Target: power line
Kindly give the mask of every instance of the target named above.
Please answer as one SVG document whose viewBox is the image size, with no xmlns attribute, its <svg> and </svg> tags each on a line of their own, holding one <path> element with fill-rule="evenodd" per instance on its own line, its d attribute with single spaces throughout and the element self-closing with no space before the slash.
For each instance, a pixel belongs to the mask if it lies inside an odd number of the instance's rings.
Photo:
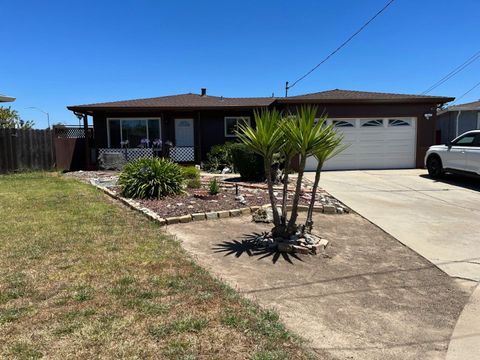
<svg viewBox="0 0 480 360">
<path fill-rule="evenodd" d="M 288 85 L 288 80 L 286 83 L 286 96 L 289 89 L 293 87 L 299 82 L 305 78 L 309 75 L 324 63 L 330 58 L 344 47 L 356 36 L 363 30 L 376 18 L 388 8 L 395 0 L 391 0 L 381 9 L 361 27 L 353 34 L 339 46 L 314 67 L 302 76 L 292 83 L 292 85 Z"/>
<path fill-rule="evenodd" d="M 455 100 L 452 104 L 452 105 L 457 102 L 468 94 L 472 91 L 479 86 L 480 86 L 480 82 L 479 82 L 476 84 L 471 88 L 459 97 L 455 99 Z"/>
<path fill-rule="evenodd" d="M 465 62 L 458 66 L 438 81 L 435 83 L 422 93 L 422 95 L 424 95 L 430 92 L 438 87 L 456 75 L 462 71 L 471 64 L 480 58 L 480 50 L 473 55 L 465 61 Z"/>
</svg>

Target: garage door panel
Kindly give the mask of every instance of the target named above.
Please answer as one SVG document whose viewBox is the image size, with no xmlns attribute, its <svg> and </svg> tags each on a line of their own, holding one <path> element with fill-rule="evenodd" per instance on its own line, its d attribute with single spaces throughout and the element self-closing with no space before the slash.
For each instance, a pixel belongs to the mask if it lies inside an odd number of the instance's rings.
<svg viewBox="0 0 480 360">
<path fill-rule="evenodd" d="M 412 118 L 404 119 L 410 126 L 390 126 L 389 118 L 384 118 L 383 122 L 384 126 L 366 127 L 358 127 L 358 125 L 367 122 L 360 119 L 356 123 L 357 127 L 353 128 L 337 128 L 344 135 L 343 144 L 350 144 L 350 146 L 340 154 L 325 163 L 324 169 L 329 170 L 352 169 L 375 169 L 398 168 L 411 168 L 415 166 L 416 144 L 416 119 Z M 316 170 L 316 161 L 312 158 L 307 159 L 307 170 Z"/>
</svg>

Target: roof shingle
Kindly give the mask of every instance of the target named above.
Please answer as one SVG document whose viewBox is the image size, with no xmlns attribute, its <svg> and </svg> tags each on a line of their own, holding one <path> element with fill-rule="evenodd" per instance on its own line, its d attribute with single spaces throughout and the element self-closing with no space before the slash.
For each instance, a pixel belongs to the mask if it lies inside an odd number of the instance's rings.
<svg viewBox="0 0 480 360">
<path fill-rule="evenodd" d="M 357 91 L 337 89 L 308 94 L 288 97 L 252 97 L 234 98 L 194 94 L 192 93 L 150 98 L 121 101 L 108 102 L 71 106 L 66 107 L 70 110 L 75 111 L 116 110 L 136 109 L 140 110 L 145 109 L 210 109 L 233 108 L 245 108 L 266 107 L 276 103 L 304 103 L 308 102 L 315 103 L 351 103 L 366 102 L 370 103 L 401 102 L 414 102 L 445 103 L 453 100 L 454 98 L 448 97 L 402 94 Z"/>
<path fill-rule="evenodd" d="M 454 100 L 450 97 L 422 95 L 405 94 L 372 92 L 349 90 L 335 89 L 320 92 L 312 93 L 284 98 L 279 99 L 280 102 L 312 101 L 341 102 L 354 102 L 359 101 L 376 102 L 374 101 L 383 102 L 391 101 L 395 102 L 402 101 L 412 101 L 445 102 Z"/>
</svg>

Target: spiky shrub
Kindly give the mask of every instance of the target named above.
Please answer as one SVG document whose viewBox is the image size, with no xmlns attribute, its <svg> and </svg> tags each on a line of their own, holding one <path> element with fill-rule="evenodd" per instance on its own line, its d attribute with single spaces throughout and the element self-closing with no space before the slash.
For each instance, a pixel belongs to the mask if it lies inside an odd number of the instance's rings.
<svg viewBox="0 0 480 360">
<path fill-rule="evenodd" d="M 209 191 L 210 195 L 215 195 L 219 193 L 220 189 L 220 188 L 216 179 L 217 178 L 214 178 L 210 181 L 209 186 Z"/>
<path fill-rule="evenodd" d="M 200 174 L 200 170 L 198 169 L 194 166 L 183 167 L 182 170 L 185 180 L 186 186 L 189 188 L 199 188 L 201 187 Z"/>
<path fill-rule="evenodd" d="M 143 199 L 152 198 L 161 198 L 165 196 L 178 194 L 182 192 L 182 185 L 184 180 L 184 176 L 181 167 L 167 159 L 159 158 L 143 158 L 125 165 L 119 177 L 119 184 L 122 189 L 122 195 L 131 198 L 139 198 Z"/>
</svg>

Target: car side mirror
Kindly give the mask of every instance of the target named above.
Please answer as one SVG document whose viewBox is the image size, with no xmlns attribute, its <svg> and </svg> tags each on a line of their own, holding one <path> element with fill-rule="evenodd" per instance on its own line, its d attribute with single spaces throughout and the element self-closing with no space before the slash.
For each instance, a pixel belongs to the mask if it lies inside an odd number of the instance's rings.
<svg viewBox="0 0 480 360">
<path fill-rule="evenodd" d="M 447 146 L 449 150 L 452 146 L 452 142 L 450 141 L 446 143 L 448 144 L 447 145 Z"/>
</svg>

